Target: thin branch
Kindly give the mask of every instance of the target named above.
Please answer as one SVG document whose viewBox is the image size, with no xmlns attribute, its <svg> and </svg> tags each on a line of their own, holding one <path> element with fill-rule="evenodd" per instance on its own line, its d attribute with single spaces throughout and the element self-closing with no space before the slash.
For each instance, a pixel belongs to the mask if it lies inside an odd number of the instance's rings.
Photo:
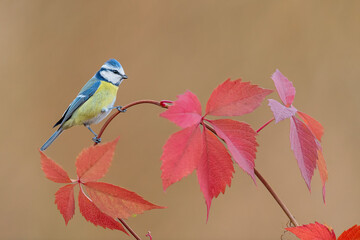
<svg viewBox="0 0 360 240">
<path fill-rule="evenodd" d="M 141 240 L 141 239 L 130 227 L 123 219 L 119 218 L 118 219 L 121 223 L 133 236 L 136 240 Z"/>
<path fill-rule="evenodd" d="M 271 119 L 262 126 L 255 132 L 258 133 L 269 124 L 276 119 L 274 117 Z"/>
</svg>

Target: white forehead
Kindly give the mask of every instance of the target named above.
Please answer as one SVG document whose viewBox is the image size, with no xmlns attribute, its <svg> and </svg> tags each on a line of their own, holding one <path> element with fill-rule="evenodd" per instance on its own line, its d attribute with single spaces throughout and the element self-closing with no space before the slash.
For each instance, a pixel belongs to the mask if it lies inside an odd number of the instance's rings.
<svg viewBox="0 0 360 240">
<path fill-rule="evenodd" d="M 111 70 L 119 70 L 119 67 L 114 66 L 107 63 L 106 63 L 101 67 L 103 68 Z M 122 69 L 121 66 L 120 68 Z"/>
</svg>

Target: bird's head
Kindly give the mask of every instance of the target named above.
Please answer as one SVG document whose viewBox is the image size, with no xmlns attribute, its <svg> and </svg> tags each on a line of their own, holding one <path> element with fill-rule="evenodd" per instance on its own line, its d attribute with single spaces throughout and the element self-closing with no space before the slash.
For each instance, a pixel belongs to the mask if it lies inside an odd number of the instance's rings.
<svg viewBox="0 0 360 240">
<path fill-rule="evenodd" d="M 118 61 L 114 59 L 110 59 L 104 64 L 98 72 L 97 71 L 96 77 L 101 80 L 104 80 L 118 86 L 122 81 L 123 80 L 128 78 L 125 74 L 125 73 L 121 65 Z"/>
</svg>

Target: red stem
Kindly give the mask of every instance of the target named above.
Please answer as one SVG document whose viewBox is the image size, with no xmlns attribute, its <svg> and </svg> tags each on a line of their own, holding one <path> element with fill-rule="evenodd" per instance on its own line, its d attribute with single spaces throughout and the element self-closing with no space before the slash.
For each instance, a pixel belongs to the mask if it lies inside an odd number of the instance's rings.
<svg viewBox="0 0 360 240">
<path fill-rule="evenodd" d="M 291 222 L 296 226 L 300 226 L 299 225 L 289 210 L 286 206 L 280 199 L 275 192 L 268 183 L 256 169 L 254 168 L 255 175 L 256 175 L 270 193 L 285 213 L 288 217 Z M 141 104 L 151 104 L 156 105 L 163 108 L 167 108 L 169 107 L 165 104 L 171 103 L 173 102 L 167 100 L 163 101 L 145 100 L 140 100 L 129 104 L 123 107 L 122 108 L 123 111 L 134 106 Z M 121 113 L 120 110 L 109 117 L 109 119 L 105 122 L 100 131 L 98 135 L 99 139 L 101 137 L 103 133 L 110 123 L 117 115 Z M 119 220 L 128 231 L 133 235 L 135 239 L 140 240 L 141 240 L 139 236 L 127 225 L 125 221 L 119 218 L 118 217 Z M 256 131 L 258 133 L 273 121 L 274 121 L 274 118 L 272 118 L 262 126 Z M 207 128 L 215 134 L 217 135 L 215 131 L 212 127 L 207 124 L 203 123 L 206 127 Z M 93 144 L 96 145 L 97 143 Z"/>
</svg>

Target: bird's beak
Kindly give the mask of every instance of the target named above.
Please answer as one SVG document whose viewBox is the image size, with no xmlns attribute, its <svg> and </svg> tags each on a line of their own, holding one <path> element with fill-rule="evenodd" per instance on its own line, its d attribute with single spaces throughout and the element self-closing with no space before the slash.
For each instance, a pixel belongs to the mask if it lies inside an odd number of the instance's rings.
<svg viewBox="0 0 360 240">
<path fill-rule="evenodd" d="M 122 79 L 128 79 L 128 76 L 124 74 L 123 76 L 122 74 Z"/>
</svg>

